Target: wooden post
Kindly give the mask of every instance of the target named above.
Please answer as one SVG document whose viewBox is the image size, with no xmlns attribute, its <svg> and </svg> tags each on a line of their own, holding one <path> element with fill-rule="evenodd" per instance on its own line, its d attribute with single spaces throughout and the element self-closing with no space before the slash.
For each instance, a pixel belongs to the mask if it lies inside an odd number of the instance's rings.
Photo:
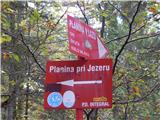
<svg viewBox="0 0 160 120">
<path fill-rule="evenodd" d="M 83 109 L 76 109 L 76 120 L 83 120 Z"/>
<path fill-rule="evenodd" d="M 83 120 L 83 109 L 76 109 L 76 120 Z M 80 60 L 84 60 L 85 58 L 78 56 L 77 55 L 77 59 Z"/>
</svg>

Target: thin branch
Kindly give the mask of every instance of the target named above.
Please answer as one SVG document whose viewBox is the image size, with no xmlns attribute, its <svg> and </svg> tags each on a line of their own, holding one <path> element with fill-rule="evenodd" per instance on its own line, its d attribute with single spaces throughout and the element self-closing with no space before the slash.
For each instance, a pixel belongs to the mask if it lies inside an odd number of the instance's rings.
<svg viewBox="0 0 160 120">
<path fill-rule="evenodd" d="M 127 103 L 125 107 L 124 120 L 127 120 L 128 118 L 128 110 L 129 104 Z"/>
<path fill-rule="evenodd" d="M 30 49 L 26 43 L 25 44 L 24 39 L 22 33 L 20 33 L 21 39 L 22 42 L 32 56 L 34 60 L 41 70 L 45 73 L 46 71 L 44 69 L 39 63 L 36 58 L 34 54 Z"/>
<path fill-rule="evenodd" d="M 44 39 L 40 44 L 34 51 L 33 53 L 34 53 L 38 50 L 41 45 L 45 43 L 48 37 L 52 35 L 51 34 L 54 30 L 53 28 L 50 32 L 50 30 L 47 30 L 46 34 Z M 58 25 L 60 21 L 64 16 L 67 12 L 68 11 L 68 7 L 65 11 L 60 17 L 57 21 L 54 28 Z"/>
<path fill-rule="evenodd" d="M 51 28 L 51 31 L 48 30 L 47 32 L 48 36 L 47 35 L 45 39 L 47 39 L 47 36 L 48 38 L 55 29 L 53 29 L 56 28 L 59 23 L 64 16 L 67 12 L 68 10 L 68 6 L 67 9 L 65 11 L 60 17 L 55 24 L 55 26 L 52 30 Z"/>
<path fill-rule="evenodd" d="M 124 82 L 126 83 L 127 95 L 128 96 L 131 94 L 130 91 L 129 81 L 130 82 L 125 76 Z M 124 119 L 125 120 L 127 120 L 128 116 L 128 110 L 129 104 L 126 104 L 125 108 Z M 129 97 L 127 97 L 127 102 L 129 99 Z"/>
<path fill-rule="evenodd" d="M 53 41 L 49 41 L 45 43 L 47 44 L 54 44 L 64 42 L 65 42 L 69 39 L 63 39 L 65 40 Z"/>
<path fill-rule="evenodd" d="M 112 3 L 108 1 L 109 4 L 120 13 L 123 18 L 125 18 L 128 23 L 130 23 L 129 19 L 123 14 L 121 10 L 120 10 L 112 4 L 110 4 Z"/>
<path fill-rule="evenodd" d="M 83 110 L 86 115 L 87 119 L 88 120 L 89 120 L 89 118 L 94 109 L 92 109 L 88 112 L 85 110 Z"/>
<path fill-rule="evenodd" d="M 113 39 L 107 42 L 104 43 L 107 44 L 108 44 L 114 41 L 116 41 L 124 38 L 128 36 L 128 34 L 123 36 L 122 36 L 118 38 Z M 140 30 L 147 25 L 145 24 L 143 25 L 139 28 L 130 34 L 132 35 L 139 31 Z M 151 16 L 148 20 L 147 18 L 148 21 L 156 16 L 158 13 L 156 14 L 154 14 L 152 18 Z M 146 23 L 147 23 L 147 22 L 146 21 Z"/>
<path fill-rule="evenodd" d="M 142 76 L 140 76 L 136 78 L 133 78 L 135 79 L 128 82 L 129 83 L 134 82 L 140 80 L 153 73 L 156 72 L 157 68 L 158 70 L 158 65 L 155 69 Z M 119 87 L 126 84 L 126 83 L 123 82 L 118 85 L 114 87 L 113 87 L 112 91 L 114 91 Z M 120 78 L 121 80 L 123 76 L 126 76 L 124 75 L 122 76 L 120 76 L 116 81 L 120 80 Z M 132 68 L 131 71 L 134 71 Z M 147 53 L 148 55 L 148 52 Z"/>
<path fill-rule="evenodd" d="M 65 11 L 58 20 L 55 25 L 57 26 L 58 25 L 60 21 L 64 16 L 68 10 L 68 6 L 67 9 Z"/>
<path fill-rule="evenodd" d="M 35 48 L 34 52 L 32 53 L 34 53 L 39 49 L 42 44 L 45 44 L 45 42 L 50 35 L 49 34 L 49 30 L 47 30 L 44 40 L 38 44 L 40 45 L 37 46 L 37 48 Z"/>
<path fill-rule="evenodd" d="M 160 35 L 160 33 L 156 33 L 158 34 L 155 34 L 148 36 L 137 38 L 127 42 L 129 43 L 136 42 L 137 41 L 147 39 L 152 37 L 156 37 L 156 36 Z"/>
<path fill-rule="evenodd" d="M 137 15 L 142 1 L 140 1 L 137 6 L 137 8 L 135 13 L 130 24 L 129 25 L 129 30 L 128 37 L 127 37 L 125 42 L 118 53 L 115 59 L 115 62 L 113 66 L 113 75 L 115 71 L 115 70 L 118 60 L 119 57 L 123 51 L 129 40 L 131 36 L 132 30 L 132 26 L 134 22 L 136 15 Z"/>
<path fill-rule="evenodd" d="M 102 24 L 100 32 L 100 36 L 103 38 L 104 31 L 105 27 L 105 18 L 106 17 L 102 16 Z M 99 9 L 102 10 L 101 6 L 102 5 L 98 4 Z M 106 5 L 106 4 L 105 3 L 105 5 Z"/>
<path fill-rule="evenodd" d="M 1 96 L 2 97 L 8 97 L 12 96 L 8 93 L 1 93 L 0 97 Z"/>
<path fill-rule="evenodd" d="M 129 100 L 129 101 L 117 101 L 112 103 L 112 104 L 128 104 L 128 103 L 136 103 L 136 102 L 140 102 L 146 99 L 148 97 L 157 89 L 158 90 L 160 88 L 160 84 L 158 83 L 152 87 L 152 89 L 144 96 L 142 97 L 137 99 L 134 99 L 134 100 Z M 157 88 L 158 88 L 158 89 Z"/>
<path fill-rule="evenodd" d="M 21 38 L 22 39 L 18 38 L 19 37 L 14 34 L 10 32 L 9 32 L 3 28 L 0 29 L 4 32 L 2 33 L 4 33 L 14 38 L 15 39 L 21 40 L 24 45 L 32 56 L 37 65 L 39 66 L 41 70 L 45 73 L 44 67 L 43 69 L 42 67 L 37 60 L 34 54 L 30 49 L 26 43 L 25 44 L 24 39 L 22 33 L 20 33 Z"/>
<path fill-rule="evenodd" d="M 88 20 L 85 13 L 82 9 L 78 1 L 77 0 L 77 5 L 79 8 L 81 12 L 85 19 L 85 23 L 88 24 L 89 24 Z"/>
<path fill-rule="evenodd" d="M 104 34 L 105 22 L 105 17 L 103 15 L 102 20 L 102 24 L 100 34 L 101 32 L 101 38 L 105 37 L 104 36 L 103 34 Z"/>
<path fill-rule="evenodd" d="M 29 95 L 40 94 L 44 94 L 44 91 L 29 91 L 31 92 L 22 91 L 21 93 L 17 93 L 16 95 L 17 97 L 25 95 Z M 2 97 L 11 97 L 11 94 L 9 93 L 1 93 L 0 97 L 1 96 Z M 43 88 L 42 87 L 42 89 L 43 89 Z"/>
<path fill-rule="evenodd" d="M 106 44 L 108 44 L 114 41 L 116 41 L 124 38 L 128 36 L 128 34 L 123 36 L 122 36 L 118 38 L 113 39 L 105 43 Z M 131 33 L 131 35 L 132 35 L 136 33 L 144 27 L 146 26 L 144 25 L 141 26 L 141 27 Z"/>
</svg>

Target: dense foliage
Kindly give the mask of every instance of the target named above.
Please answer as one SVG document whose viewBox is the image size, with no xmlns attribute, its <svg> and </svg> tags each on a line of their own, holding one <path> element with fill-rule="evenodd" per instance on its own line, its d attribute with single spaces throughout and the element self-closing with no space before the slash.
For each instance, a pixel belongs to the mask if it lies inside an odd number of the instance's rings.
<svg viewBox="0 0 160 120">
<path fill-rule="evenodd" d="M 45 76 L 45 65 L 47 60 L 67 60 L 76 59 L 76 56 L 68 51 L 68 41 L 66 16 L 68 14 L 82 20 L 94 28 L 99 32 L 99 35 L 111 53 L 107 57 L 113 58 L 113 105 L 112 109 L 103 109 L 85 110 L 84 118 L 87 119 L 98 120 L 96 119 L 105 120 L 158 120 L 160 117 L 160 49 L 160 5 L 158 2 L 142 1 L 99 1 L 95 2 L 70 1 L 59 2 L 53 1 L 9 1 L 11 2 L 3 1 L 1 3 L 1 85 L 1 112 L 3 120 L 24 120 L 37 120 L 41 119 L 54 120 L 75 120 L 75 110 L 59 110 L 45 111 L 43 108 L 43 97 L 44 87 L 43 83 Z"/>
</svg>

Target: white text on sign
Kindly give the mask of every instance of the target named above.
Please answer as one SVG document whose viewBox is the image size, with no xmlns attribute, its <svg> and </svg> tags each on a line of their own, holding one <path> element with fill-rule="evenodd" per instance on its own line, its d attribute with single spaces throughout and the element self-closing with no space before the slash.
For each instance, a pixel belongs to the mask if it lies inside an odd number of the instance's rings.
<svg viewBox="0 0 160 120">
<path fill-rule="evenodd" d="M 89 29 L 87 28 L 79 22 L 78 21 L 74 21 L 70 19 L 69 22 L 69 27 L 70 27 L 75 30 L 77 30 L 77 31 L 82 33 L 83 35 L 85 32 L 86 35 L 94 40 L 96 40 L 97 35 L 96 34 L 92 29 Z M 73 34 L 72 32 L 71 34 Z"/>
<path fill-rule="evenodd" d="M 54 73 L 61 73 L 74 72 L 78 73 L 83 72 L 87 72 L 102 71 L 110 71 L 110 69 L 111 69 L 109 65 L 90 65 L 86 66 L 84 65 L 82 66 L 72 67 L 64 66 L 60 67 L 54 66 L 50 66 L 49 68 L 49 72 Z"/>
<path fill-rule="evenodd" d="M 100 101 L 102 102 L 88 102 L 90 103 L 86 102 L 82 102 L 81 106 L 84 107 L 108 107 L 109 105 L 109 103 L 105 101 Z"/>
</svg>

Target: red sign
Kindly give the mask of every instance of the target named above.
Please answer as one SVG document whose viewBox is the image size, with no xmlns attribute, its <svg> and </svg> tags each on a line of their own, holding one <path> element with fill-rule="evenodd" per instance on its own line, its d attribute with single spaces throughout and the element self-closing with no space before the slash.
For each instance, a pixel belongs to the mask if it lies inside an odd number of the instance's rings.
<svg viewBox="0 0 160 120">
<path fill-rule="evenodd" d="M 67 17 L 68 23 L 68 30 L 69 46 L 69 50 L 79 56 L 84 57 L 88 59 L 94 59 L 101 58 L 105 57 L 106 54 L 108 54 L 108 50 L 104 45 L 98 36 L 97 32 L 92 28 L 86 24 L 70 16 Z"/>
<path fill-rule="evenodd" d="M 95 60 L 91 60 L 85 61 L 87 60 L 66 61 L 48 61 L 46 68 L 45 93 L 44 96 L 44 108 L 47 109 L 68 109 L 77 108 L 81 109 L 90 108 L 108 108 L 112 107 L 112 59 L 97 59 Z"/>
</svg>

